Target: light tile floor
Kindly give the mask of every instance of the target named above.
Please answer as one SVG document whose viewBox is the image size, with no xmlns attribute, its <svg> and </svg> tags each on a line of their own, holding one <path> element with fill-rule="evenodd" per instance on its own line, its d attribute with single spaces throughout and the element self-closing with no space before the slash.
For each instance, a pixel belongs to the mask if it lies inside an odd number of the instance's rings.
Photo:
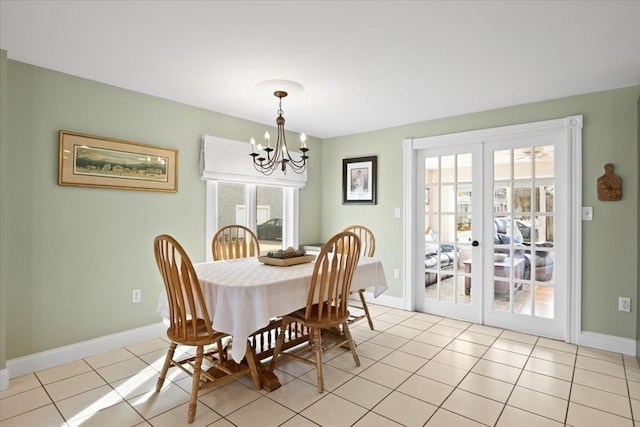
<svg viewBox="0 0 640 427">
<path fill-rule="evenodd" d="M 321 426 L 582 426 L 640 426 L 640 363 L 638 358 L 436 316 L 371 305 L 376 331 L 370 331 L 365 320 L 351 327 L 357 344 L 362 366 L 355 367 L 351 354 L 340 349 L 328 354 L 325 360 L 325 394 L 317 393 L 314 368 L 283 358 L 276 371 L 283 387 L 271 392 L 254 389 L 248 377 L 200 394 L 194 426 L 284 426 L 288 427 Z M 0 393 L 0 426 L 111 426 L 185 426 L 191 378 L 175 371 L 158 395 L 153 390 L 168 344 L 162 337 L 153 340 L 10 380 L 10 388 Z"/>
</svg>

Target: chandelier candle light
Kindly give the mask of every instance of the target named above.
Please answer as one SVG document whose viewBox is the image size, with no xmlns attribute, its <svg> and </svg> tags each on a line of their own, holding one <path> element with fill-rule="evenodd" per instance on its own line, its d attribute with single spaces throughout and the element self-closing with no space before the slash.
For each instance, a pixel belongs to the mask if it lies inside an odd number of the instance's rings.
<svg viewBox="0 0 640 427">
<path fill-rule="evenodd" d="M 306 135 L 301 132 L 300 139 L 301 143 L 300 150 L 302 154 L 299 159 L 292 158 L 289 151 L 286 140 L 284 127 L 285 121 L 282 108 L 282 99 L 289 94 L 285 91 L 278 90 L 273 93 L 279 100 L 278 115 L 276 119 L 277 131 L 277 139 L 275 149 L 270 146 L 270 135 L 266 131 L 264 136 L 266 147 L 261 144 L 256 145 L 255 139 L 251 138 L 252 153 L 249 155 L 253 157 L 253 162 L 255 169 L 265 175 L 271 175 L 276 169 L 280 168 L 285 175 L 288 167 L 298 174 L 302 173 L 306 168 L 306 161 L 309 157 L 306 154 L 309 150 L 306 145 Z"/>
</svg>

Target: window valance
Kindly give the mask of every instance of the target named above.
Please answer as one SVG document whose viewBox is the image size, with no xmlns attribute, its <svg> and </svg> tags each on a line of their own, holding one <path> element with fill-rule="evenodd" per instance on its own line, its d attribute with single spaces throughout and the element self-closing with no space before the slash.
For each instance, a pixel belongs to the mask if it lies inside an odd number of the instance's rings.
<svg viewBox="0 0 640 427">
<path fill-rule="evenodd" d="M 293 173 L 290 169 L 286 175 L 280 170 L 275 170 L 272 175 L 266 176 L 256 171 L 249 155 L 251 148 L 249 143 L 205 135 L 203 139 L 202 152 L 202 179 L 244 183 L 251 183 L 263 185 L 270 185 L 302 188 L 306 185 L 307 175 L 306 170 L 301 174 Z M 300 152 L 291 152 L 292 157 L 301 156 Z"/>
</svg>

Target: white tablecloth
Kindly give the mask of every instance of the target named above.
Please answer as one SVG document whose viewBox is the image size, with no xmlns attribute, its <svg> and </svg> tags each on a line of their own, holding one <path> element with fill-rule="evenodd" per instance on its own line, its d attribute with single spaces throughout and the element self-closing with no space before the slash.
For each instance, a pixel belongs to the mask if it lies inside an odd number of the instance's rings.
<svg viewBox="0 0 640 427">
<path fill-rule="evenodd" d="M 243 258 L 232 260 L 200 263 L 194 266 L 202 286 L 208 309 L 215 329 L 233 335 L 232 358 L 239 363 L 245 355 L 248 335 L 268 325 L 270 319 L 292 312 L 306 305 L 314 263 L 308 263 L 285 267 L 265 265 L 259 262 L 257 258 Z M 387 282 L 381 262 L 373 258 L 361 257 L 352 282 L 352 289 L 374 287 L 374 297 L 378 296 L 387 289 Z M 166 294 L 163 290 L 158 301 L 157 312 L 165 318 L 169 317 Z"/>
</svg>

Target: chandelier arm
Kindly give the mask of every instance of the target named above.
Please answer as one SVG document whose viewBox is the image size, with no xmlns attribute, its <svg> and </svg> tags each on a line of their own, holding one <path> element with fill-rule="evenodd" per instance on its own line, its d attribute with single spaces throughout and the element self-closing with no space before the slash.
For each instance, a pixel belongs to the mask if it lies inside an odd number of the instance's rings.
<svg viewBox="0 0 640 427">
<path fill-rule="evenodd" d="M 272 174 L 275 169 L 275 167 L 265 165 L 264 163 L 259 163 L 255 161 L 255 158 L 253 163 L 255 170 L 267 176 Z"/>
</svg>

